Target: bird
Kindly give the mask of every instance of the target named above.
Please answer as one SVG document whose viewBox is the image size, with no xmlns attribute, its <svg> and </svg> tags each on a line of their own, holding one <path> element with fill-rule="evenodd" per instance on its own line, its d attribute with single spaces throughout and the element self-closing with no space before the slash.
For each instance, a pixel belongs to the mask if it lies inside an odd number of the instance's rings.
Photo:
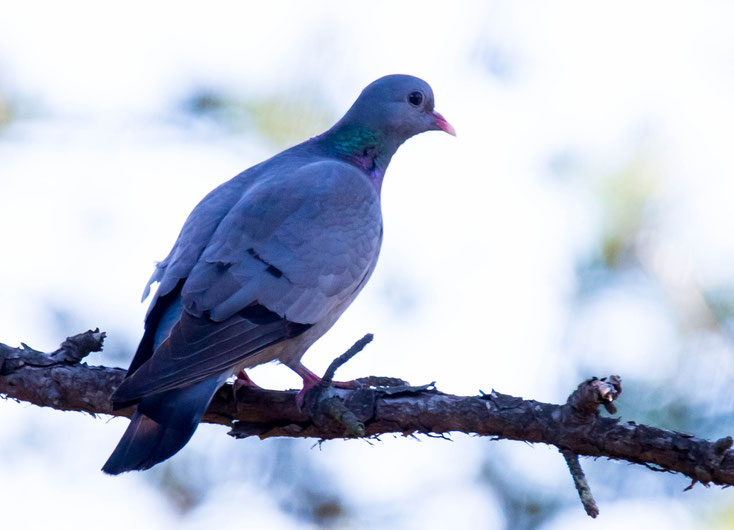
<svg viewBox="0 0 734 530">
<path fill-rule="evenodd" d="M 375 268 L 382 240 L 381 189 L 386 169 L 401 144 L 416 134 L 436 130 L 456 136 L 454 128 L 434 107 L 434 95 L 429 83 L 411 75 L 395 74 L 380 78 L 365 87 L 343 117 L 330 129 L 241 172 L 206 195 L 188 216 L 169 255 L 157 265 L 142 294 L 145 302 L 154 283 L 158 284 L 145 317 L 144 332 L 126 375 L 111 397 L 113 410 L 136 406 L 126 431 L 101 470 L 109 475 L 150 468 L 179 452 L 191 438 L 216 391 L 234 374 L 247 383 L 245 369 L 276 360 L 294 370 L 304 381 L 298 400 L 321 379 L 300 362 L 306 350 L 334 324 L 363 288 Z"/>
</svg>

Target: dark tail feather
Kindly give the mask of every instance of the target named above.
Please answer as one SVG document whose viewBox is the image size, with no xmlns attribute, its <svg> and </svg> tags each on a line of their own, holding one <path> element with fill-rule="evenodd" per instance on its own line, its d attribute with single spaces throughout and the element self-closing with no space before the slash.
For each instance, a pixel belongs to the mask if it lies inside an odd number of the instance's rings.
<svg viewBox="0 0 734 530">
<path fill-rule="evenodd" d="M 214 394 L 224 379 L 218 376 L 188 388 L 172 390 L 145 398 L 141 401 L 127 429 L 110 457 L 102 468 L 103 472 L 114 475 L 127 471 L 148 469 L 174 455 L 185 446 L 195 431 Z"/>
<path fill-rule="evenodd" d="M 128 428 L 112 454 L 102 468 L 103 472 L 113 475 L 132 470 L 145 470 L 175 454 L 185 445 L 193 434 L 195 428 L 188 432 L 167 428 L 144 415 L 136 411 Z"/>
</svg>

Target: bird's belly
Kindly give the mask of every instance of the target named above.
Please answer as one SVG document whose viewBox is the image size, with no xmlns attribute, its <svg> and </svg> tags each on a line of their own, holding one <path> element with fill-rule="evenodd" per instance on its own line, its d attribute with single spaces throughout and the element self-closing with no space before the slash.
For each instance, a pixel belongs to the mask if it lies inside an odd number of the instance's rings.
<svg viewBox="0 0 734 530">
<path fill-rule="evenodd" d="M 309 347 L 330 329 L 349 304 L 345 303 L 331 312 L 323 319 L 298 336 L 283 341 L 268 347 L 248 357 L 233 368 L 233 374 L 237 374 L 241 370 L 277 360 L 286 365 L 291 366 L 298 363 Z"/>
</svg>

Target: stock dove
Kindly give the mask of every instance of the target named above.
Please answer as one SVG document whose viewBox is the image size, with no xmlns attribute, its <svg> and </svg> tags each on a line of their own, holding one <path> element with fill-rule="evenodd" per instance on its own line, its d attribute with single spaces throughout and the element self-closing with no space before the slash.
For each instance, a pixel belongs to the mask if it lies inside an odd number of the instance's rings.
<svg viewBox="0 0 734 530">
<path fill-rule="evenodd" d="M 367 85 L 345 116 L 326 132 L 250 168 L 210 192 L 189 215 L 169 255 L 158 264 L 143 294 L 146 299 L 152 283 L 159 283 L 145 318 L 145 331 L 126 376 L 111 398 L 115 409 L 138 405 L 129 426 L 102 470 L 108 474 L 147 469 L 174 455 L 189 441 L 215 393 L 229 377 L 255 365 L 278 360 L 302 376 L 304 384 L 299 397 L 321 380 L 300 362 L 305 351 L 331 327 L 364 286 L 376 265 L 382 238 L 380 192 L 385 170 L 398 147 L 411 136 L 430 130 L 442 130 L 455 136 L 454 128 L 435 110 L 432 88 L 419 78 L 405 75 L 389 75 Z"/>
</svg>

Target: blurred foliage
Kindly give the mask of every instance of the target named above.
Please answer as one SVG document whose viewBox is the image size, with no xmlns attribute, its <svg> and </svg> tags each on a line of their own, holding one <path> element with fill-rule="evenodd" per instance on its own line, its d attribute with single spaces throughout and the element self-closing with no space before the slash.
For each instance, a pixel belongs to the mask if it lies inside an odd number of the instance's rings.
<svg viewBox="0 0 734 530">
<path fill-rule="evenodd" d="M 167 500 L 173 509 L 183 516 L 198 508 L 217 487 L 228 484 L 250 483 L 259 489 L 267 490 L 283 512 L 295 520 L 308 522 L 320 528 L 329 527 L 339 527 L 349 520 L 350 512 L 344 504 L 341 494 L 333 485 L 334 481 L 322 470 L 317 467 L 310 455 L 311 441 L 305 440 L 282 439 L 239 441 L 233 444 L 221 439 L 223 432 L 217 428 L 213 445 L 199 446 L 196 439 L 174 459 L 169 460 L 151 469 L 144 475 Z M 252 501 L 243 497 L 243 506 Z"/>
<path fill-rule="evenodd" d="M 198 466 L 186 465 L 192 463 L 188 461 L 182 464 L 174 463 L 153 468 L 145 477 L 155 485 L 157 490 L 163 493 L 173 508 L 180 514 L 185 514 L 197 507 L 205 498 L 212 485 L 212 477 L 208 476 L 204 470 Z"/>
<path fill-rule="evenodd" d="M 196 117 L 208 119 L 230 132 L 239 132 L 252 129 L 259 135 L 280 148 L 301 142 L 305 138 L 324 131 L 334 123 L 334 115 L 330 107 L 317 95 L 304 91 L 297 92 L 287 95 L 270 95 L 266 97 L 249 99 L 235 98 L 211 89 L 198 89 L 184 100 L 181 107 L 184 112 Z"/>
<path fill-rule="evenodd" d="M 720 513 L 709 515 L 705 518 L 710 521 L 709 527 L 713 530 L 729 530 L 734 528 L 734 503 L 727 505 Z"/>
<path fill-rule="evenodd" d="M 13 117 L 13 114 L 10 102 L 7 97 L 0 93 L 0 129 L 10 123 Z"/>
<path fill-rule="evenodd" d="M 709 307 L 718 320 L 729 327 L 729 334 L 731 335 L 732 331 L 731 327 L 734 320 L 734 287 L 730 287 L 713 290 L 704 291 L 703 295 Z"/>
<path fill-rule="evenodd" d="M 606 267 L 615 268 L 622 266 L 632 256 L 637 238 L 658 189 L 657 182 L 647 157 L 639 154 L 629 165 L 608 178 L 602 179 L 597 195 L 602 216 L 600 240 L 603 261 Z"/>
<path fill-rule="evenodd" d="M 508 468 L 494 454 L 486 459 L 482 465 L 479 479 L 490 488 L 495 499 L 500 503 L 505 520 L 504 529 L 509 530 L 528 530 L 541 527 L 545 523 L 551 520 L 561 509 L 566 508 L 571 501 L 577 502 L 574 498 L 569 499 L 569 492 L 576 493 L 572 490 L 564 491 L 548 490 L 521 479 L 513 470 Z"/>
<path fill-rule="evenodd" d="M 730 331 L 726 330 L 734 314 L 734 289 L 703 290 L 680 248 L 670 243 L 661 227 L 666 225 L 666 208 L 659 206 L 665 177 L 656 171 L 653 153 L 639 148 L 625 166 L 590 184 L 590 195 L 598 211 L 597 245 L 590 249 L 591 256 L 581 257 L 577 271 L 576 305 L 571 310 L 579 312 L 594 305 L 589 300 L 604 298 L 622 290 L 652 293 L 658 310 L 665 320 L 673 323 L 677 339 L 675 352 L 665 352 L 668 357 L 673 353 L 673 366 L 663 366 L 659 373 L 623 373 L 624 393 L 619 405 L 621 419 L 716 439 L 734 430 L 730 384 L 734 368 Z M 628 466 L 605 466 L 603 486 L 612 490 L 617 498 L 633 498 L 640 493 L 634 484 L 636 472 L 631 472 Z M 657 486 L 660 493 L 679 495 L 678 478 L 663 473 L 646 476 L 645 480 Z M 577 364 L 578 377 L 584 378 L 597 370 L 588 359 Z M 730 509 L 721 514 L 722 527 L 716 521 L 710 526 L 728 528 L 733 517 Z M 589 473 L 593 490 L 595 481 L 594 473 Z"/>
<path fill-rule="evenodd" d="M 684 394 L 677 392 L 675 388 L 669 385 L 651 386 L 647 380 L 632 375 L 624 381 L 624 404 L 620 412 L 625 421 L 633 420 L 637 423 L 645 424 L 680 432 L 694 432 L 699 436 L 705 437 L 712 435 L 709 422 L 700 412 L 699 407 L 688 399 Z"/>
<path fill-rule="evenodd" d="M 283 510 L 303 521 L 311 522 L 320 528 L 343 526 L 349 515 L 339 492 L 333 485 L 334 481 L 321 469 L 315 465 L 306 448 L 310 441 L 285 439 L 277 441 L 268 487 L 276 492 Z"/>
</svg>

